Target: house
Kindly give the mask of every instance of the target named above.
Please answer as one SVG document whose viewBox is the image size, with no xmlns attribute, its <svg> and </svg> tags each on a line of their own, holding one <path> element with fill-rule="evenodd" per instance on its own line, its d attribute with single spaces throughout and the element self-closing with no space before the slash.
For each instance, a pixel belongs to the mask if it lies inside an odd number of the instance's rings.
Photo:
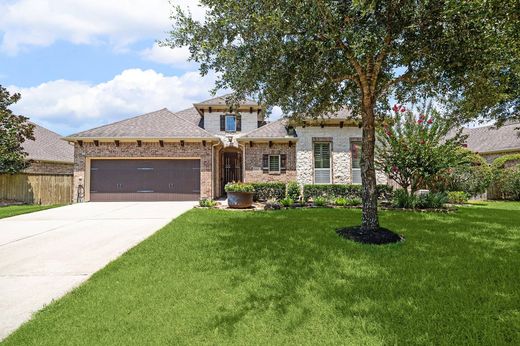
<svg viewBox="0 0 520 346">
<path fill-rule="evenodd" d="M 510 154 L 515 154 L 520 153 L 520 121 L 508 121 L 502 126 L 498 128 L 493 125 L 473 128 L 463 128 L 463 134 L 468 135 L 466 142 L 467 148 L 483 156 L 490 165 L 497 157 Z"/>
<path fill-rule="evenodd" d="M 74 147 L 62 140 L 60 135 L 34 123 L 35 128 L 33 132 L 35 139 L 26 141 L 22 144 L 24 151 L 28 153 L 27 158 L 29 165 L 25 170 L 17 174 L 0 174 L 0 200 L 20 202 L 31 204 L 69 204 L 72 200 L 72 178 L 74 167 Z"/>
<path fill-rule="evenodd" d="M 325 183 L 335 184 L 360 183 L 360 160 L 361 130 L 348 111 L 344 110 L 318 120 L 311 120 L 293 124 L 284 119 L 268 123 L 263 118 L 262 105 L 252 100 L 245 100 L 231 112 L 224 95 L 195 104 L 190 108 L 176 112 L 163 109 L 68 136 L 64 139 L 74 144 L 74 185 L 76 201 L 181 200 L 196 200 L 200 198 L 217 198 L 223 195 L 225 184 L 232 181 L 255 182 L 282 182 L 297 181 L 302 184 Z M 386 182 L 386 176 L 378 174 L 379 183 Z"/>
<path fill-rule="evenodd" d="M 32 123 L 34 127 L 33 133 L 36 140 L 27 140 L 22 144 L 24 151 L 28 153 L 27 159 L 30 165 L 24 170 L 24 173 L 39 174 L 57 174 L 72 175 L 74 164 L 74 147 L 68 143 L 62 141 L 60 135 L 39 125 Z"/>
</svg>

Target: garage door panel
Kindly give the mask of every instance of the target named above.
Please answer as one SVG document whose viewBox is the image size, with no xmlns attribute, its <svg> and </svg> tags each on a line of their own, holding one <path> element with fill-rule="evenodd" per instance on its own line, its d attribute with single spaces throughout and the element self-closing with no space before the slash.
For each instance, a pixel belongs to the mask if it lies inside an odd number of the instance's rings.
<svg viewBox="0 0 520 346">
<path fill-rule="evenodd" d="M 91 160 L 91 201 L 176 201 L 196 200 L 200 198 L 200 160 L 160 160 L 133 159 L 129 160 Z"/>
</svg>

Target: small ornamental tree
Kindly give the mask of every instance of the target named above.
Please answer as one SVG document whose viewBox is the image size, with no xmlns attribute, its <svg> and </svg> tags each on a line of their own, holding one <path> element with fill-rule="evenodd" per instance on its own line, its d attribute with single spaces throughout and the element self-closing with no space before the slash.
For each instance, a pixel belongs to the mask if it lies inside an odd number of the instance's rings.
<svg viewBox="0 0 520 346">
<path fill-rule="evenodd" d="M 28 118 L 20 115 L 15 115 L 8 107 L 17 102 L 21 97 L 19 93 L 11 94 L 5 88 L 0 85 L 0 173 L 16 173 L 27 167 L 28 163 L 26 159 L 27 154 L 23 149 L 22 144 L 26 139 L 34 140 L 33 132 L 34 126 L 28 122 Z"/>
<path fill-rule="evenodd" d="M 468 163 L 467 155 L 459 149 L 465 138 L 460 130 L 453 136 L 446 140 L 451 128 L 451 123 L 434 111 L 426 111 L 416 117 L 413 112 L 400 105 L 394 105 L 393 114 L 379 129 L 379 142 L 376 148 L 376 165 L 406 191 L 410 190 L 412 194 L 432 181 L 435 177 L 451 168 L 460 166 Z"/>
</svg>

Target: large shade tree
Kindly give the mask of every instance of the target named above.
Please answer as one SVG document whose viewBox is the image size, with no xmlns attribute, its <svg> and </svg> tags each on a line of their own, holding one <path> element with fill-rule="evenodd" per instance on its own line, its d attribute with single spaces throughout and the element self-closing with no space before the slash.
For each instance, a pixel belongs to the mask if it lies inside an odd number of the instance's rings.
<svg viewBox="0 0 520 346">
<path fill-rule="evenodd" d="M 0 173 L 16 173 L 22 170 L 28 166 L 27 154 L 24 150 L 22 145 L 25 140 L 34 140 L 33 131 L 34 125 L 28 122 L 28 118 L 20 115 L 15 115 L 10 108 L 14 103 L 18 102 L 21 97 L 19 93 L 12 94 L 5 88 L 0 85 Z"/>
<path fill-rule="evenodd" d="M 317 0 L 199 0 L 207 10 L 204 21 L 197 21 L 177 7 L 172 14 L 174 24 L 169 36 L 162 44 L 171 47 L 189 46 L 192 60 L 200 63 L 200 71 L 203 75 L 212 70 L 218 75 L 216 89 L 229 88 L 235 91 L 236 100 L 254 94 L 267 105 L 278 105 L 290 116 L 318 117 L 347 106 L 358 116 L 362 132 L 362 170 L 363 198 L 362 228 L 375 231 L 378 227 L 376 181 L 374 165 L 375 130 L 378 118 L 383 117 L 392 97 L 401 102 L 413 101 L 418 97 L 442 97 L 450 110 L 457 110 L 460 118 L 473 118 L 479 116 L 509 117 L 518 111 L 518 2 L 513 0 L 435 1 L 393 0 L 378 1 L 374 0 L 333 1 Z"/>
</svg>

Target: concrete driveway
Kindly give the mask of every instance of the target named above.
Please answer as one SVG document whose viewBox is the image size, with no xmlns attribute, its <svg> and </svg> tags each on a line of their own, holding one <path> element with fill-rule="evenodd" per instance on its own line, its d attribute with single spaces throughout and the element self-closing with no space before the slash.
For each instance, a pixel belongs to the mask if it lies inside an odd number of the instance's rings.
<svg viewBox="0 0 520 346">
<path fill-rule="evenodd" d="M 0 220 L 0 341 L 30 318 L 32 314 L 47 304 L 63 295 L 86 280 L 91 275 L 132 247 L 151 235 L 176 217 L 193 207 L 196 202 L 116 202 L 112 203 L 82 203 L 13 217 Z"/>
</svg>

